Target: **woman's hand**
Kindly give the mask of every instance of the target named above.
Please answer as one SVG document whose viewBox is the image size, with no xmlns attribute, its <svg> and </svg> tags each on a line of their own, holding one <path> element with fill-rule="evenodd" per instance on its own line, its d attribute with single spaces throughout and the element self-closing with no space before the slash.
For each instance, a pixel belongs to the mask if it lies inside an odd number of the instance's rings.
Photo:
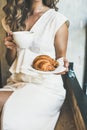
<svg viewBox="0 0 87 130">
<path fill-rule="evenodd" d="M 62 75 L 67 73 L 68 71 L 69 63 L 67 59 L 64 59 L 64 67 L 66 68 L 65 71 L 64 71 L 60 73 L 57 74 L 61 74 Z"/>
<path fill-rule="evenodd" d="M 59 75 L 60 73 L 62 75 L 67 73 L 68 71 L 69 63 L 67 59 L 64 59 L 64 67 L 66 68 L 65 71 L 59 73 L 55 73 Z"/>
<path fill-rule="evenodd" d="M 64 59 L 64 67 L 66 68 L 65 73 L 68 72 L 69 62 L 67 59 Z"/>
<path fill-rule="evenodd" d="M 9 26 L 6 24 L 5 17 L 4 17 L 1 22 L 2 22 L 2 25 L 4 29 L 8 35 L 4 40 L 4 43 L 7 48 L 11 50 L 12 50 L 16 49 L 16 45 L 13 41 L 13 36 L 11 35 L 13 35 L 11 30 Z"/>
<path fill-rule="evenodd" d="M 5 37 L 4 42 L 5 46 L 9 49 L 11 50 L 15 50 L 16 51 L 17 46 L 16 45 L 13 41 L 13 39 L 12 35 L 8 35 L 10 36 Z"/>
<path fill-rule="evenodd" d="M 6 59 L 8 64 L 11 65 L 15 59 L 17 55 L 17 47 L 15 43 L 13 42 L 13 38 L 11 33 L 9 36 L 8 36 L 4 39 L 4 43 L 7 49 L 6 54 Z"/>
</svg>

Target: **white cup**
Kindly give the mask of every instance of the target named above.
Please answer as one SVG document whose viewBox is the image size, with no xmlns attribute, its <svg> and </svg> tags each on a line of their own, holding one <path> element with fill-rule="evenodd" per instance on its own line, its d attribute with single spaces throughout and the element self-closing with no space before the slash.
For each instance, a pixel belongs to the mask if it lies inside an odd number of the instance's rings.
<svg viewBox="0 0 87 130">
<path fill-rule="evenodd" d="M 35 34 L 33 32 L 25 31 L 20 31 L 16 32 L 13 32 L 13 37 L 14 41 L 17 45 L 19 48 L 29 48 L 30 45 L 34 38 Z"/>
</svg>

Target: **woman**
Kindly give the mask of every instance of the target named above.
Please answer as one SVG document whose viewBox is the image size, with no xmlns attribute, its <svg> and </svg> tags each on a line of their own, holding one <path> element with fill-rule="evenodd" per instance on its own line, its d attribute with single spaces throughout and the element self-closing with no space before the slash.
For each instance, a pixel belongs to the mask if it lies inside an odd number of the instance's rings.
<svg viewBox="0 0 87 130">
<path fill-rule="evenodd" d="M 65 98 L 66 92 L 63 86 L 63 83 L 61 77 L 62 72 L 57 74 L 48 74 L 42 73 L 39 75 L 38 73 L 34 73 L 32 76 L 30 70 L 28 75 L 24 72 L 19 71 L 19 74 L 15 72 L 13 61 L 14 63 L 16 58 L 17 62 L 15 65 L 17 68 L 17 63 L 19 63 L 20 58 L 19 58 L 22 51 L 19 47 L 18 49 L 16 45 L 13 41 L 12 34 L 13 36 L 13 31 L 26 31 L 33 32 L 36 34 L 36 38 L 34 40 L 31 44 L 32 45 L 29 49 L 28 47 L 28 52 L 26 52 L 25 49 L 23 54 L 22 61 L 24 57 L 26 59 L 25 53 L 31 52 L 30 53 L 32 57 L 32 54 L 38 55 L 43 54 L 48 55 L 55 59 L 58 59 L 62 57 L 66 60 L 66 54 L 68 35 L 68 21 L 66 17 L 61 14 L 57 12 L 56 13 L 57 9 L 56 5 L 58 1 L 56 0 L 7 0 L 7 5 L 3 8 L 6 15 L 4 19 L 2 20 L 2 24 L 8 35 L 5 39 L 5 45 L 7 48 L 6 58 L 9 65 L 11 66 L 10 71 L 12 74 L 10 78 L 8 80 L 8 84 L 3 88 L 7 91 L 5 92 L 0 92 L 0 94 L 5 94 L 5 99 L 4 97 L 3 103 L 8 97 L 8 99 L 4 105 L 2 112 L 2 120 L 1 124 L 2 130 L 54 130 L 56 122 L 59 116 L 60 110 Z M 21 78 L 18 78 L 22 76 L 25 79 L 21 82 Z M 26 82 L 26 78 L 32 78 Z M 67 68 L 68 64 L 65 64 L 67 70 Z M 65 60 L 64 63 L 66 63 Z"/>
</svg>

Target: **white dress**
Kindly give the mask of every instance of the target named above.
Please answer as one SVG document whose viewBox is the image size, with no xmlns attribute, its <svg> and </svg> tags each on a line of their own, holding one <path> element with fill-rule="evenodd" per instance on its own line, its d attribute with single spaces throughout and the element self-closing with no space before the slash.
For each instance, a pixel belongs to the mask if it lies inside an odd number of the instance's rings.
<svg viewBox="0 0 87 130">
<path fill-rule="evenodd" d="M 37 55 L 44 54 L 51 56 L 52 58 L 56 58 L 55 57 L 54 38 L 57 31 L 65 22 L 68 24 L 68 21 L 66 17 L 52 9 L 50 9 L 39 18 L 39 19 L 34 25 L 30 31 L 31 33 L 35 33 L 35 35 L 28 48 L 24 49 L 19 49 L 18 47 L 18 56 L 16 60 L 14 62 L 10 69 L 10 71 L 12 74 L 10 78 L 8 79 L 8 83 L 3 89 L 7 90 L 14 91 L 10 97 L 8 99 L 5 104 L 3 108 L 2 115 L 2 119 L 1 123 L 2 125 L 2 129 L 0 130 L 54 130 L 56 122 L 59 116 L 60 110 L 65 98 L 66 92 L 63 86 L 61 75 L 49 74 L 38 73 L 30 70 L 29 67 L 31 64 L 33 60 Z"/>
</svg>

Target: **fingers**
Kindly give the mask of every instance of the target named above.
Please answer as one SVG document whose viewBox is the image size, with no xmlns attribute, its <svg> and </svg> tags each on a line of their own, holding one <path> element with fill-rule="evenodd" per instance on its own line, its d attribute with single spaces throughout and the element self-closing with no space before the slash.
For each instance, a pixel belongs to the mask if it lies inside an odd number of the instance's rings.
<svg viewBox="0 0 87 130">
<path fill-rule="evenodd" d="M 60 73 L 57 73 L 62 75 L 67 73 L 65 72 L 68 72 L 69 62 L 67 59 L 66 59 L 64 59 L 64 67 L 66 68 L 65 71 L 64 71 Z"/>
<path fill-rule="evenodd" d="M 54 73 L 57 75 L 63 75 L 67 73 L 68 71 L 69 65 L 69 61 L 67 60 L 69 59 L 63 58 L 65 70 L 64 71 L 59 73 Z"/>
<path fill-rule="evenodd" d="M 4 43 L 7 48 L 11 49 L 11 50 L 15 48 L 16 50 L 17 47 L 15 43 L 14 44 L 13 39 L 11 35 L 9 36 L 4 39 Z"/>
<path fill-rule="evenodd" d="M 13 49 L 15 48 L 16 50 L 16 44 L 15 44 L 12 42 L 6 41 L 5 44 L 6 47 L 12 50 Z"/>
<path fill-rule="evenodd" d="M 4 40 L 5 43 L 4 43 L 7 48 L 12 49 L 16 48 L 16 44 L 14 44 L 12 34 L 12 30 L 11 32 L 10 28 L 6 23 L 5 18 L 3 18 L 2 21 L 2 25 L 4 29 L 7 33 L 8 35 Z"/>
<path fill-rule="evenodd" d="M 64 59 L 64 67 L 66 67 L 66 71 L 64 72 L 68 72 L 69 62 L 67 59 Z"/>
<path fill-rule="evenodd" d="M 69 61 L 66 59 L 64 59 L 64 66 L 67 67 L 69 66 Z"/>
<path fill-rule="evenodd" d="M 11 35 L 10 35 L 6 37 L 5 37 L 4 41 L 6 42 L 7 41 L 12 41 L 13 39 Z"/>
</svg>

